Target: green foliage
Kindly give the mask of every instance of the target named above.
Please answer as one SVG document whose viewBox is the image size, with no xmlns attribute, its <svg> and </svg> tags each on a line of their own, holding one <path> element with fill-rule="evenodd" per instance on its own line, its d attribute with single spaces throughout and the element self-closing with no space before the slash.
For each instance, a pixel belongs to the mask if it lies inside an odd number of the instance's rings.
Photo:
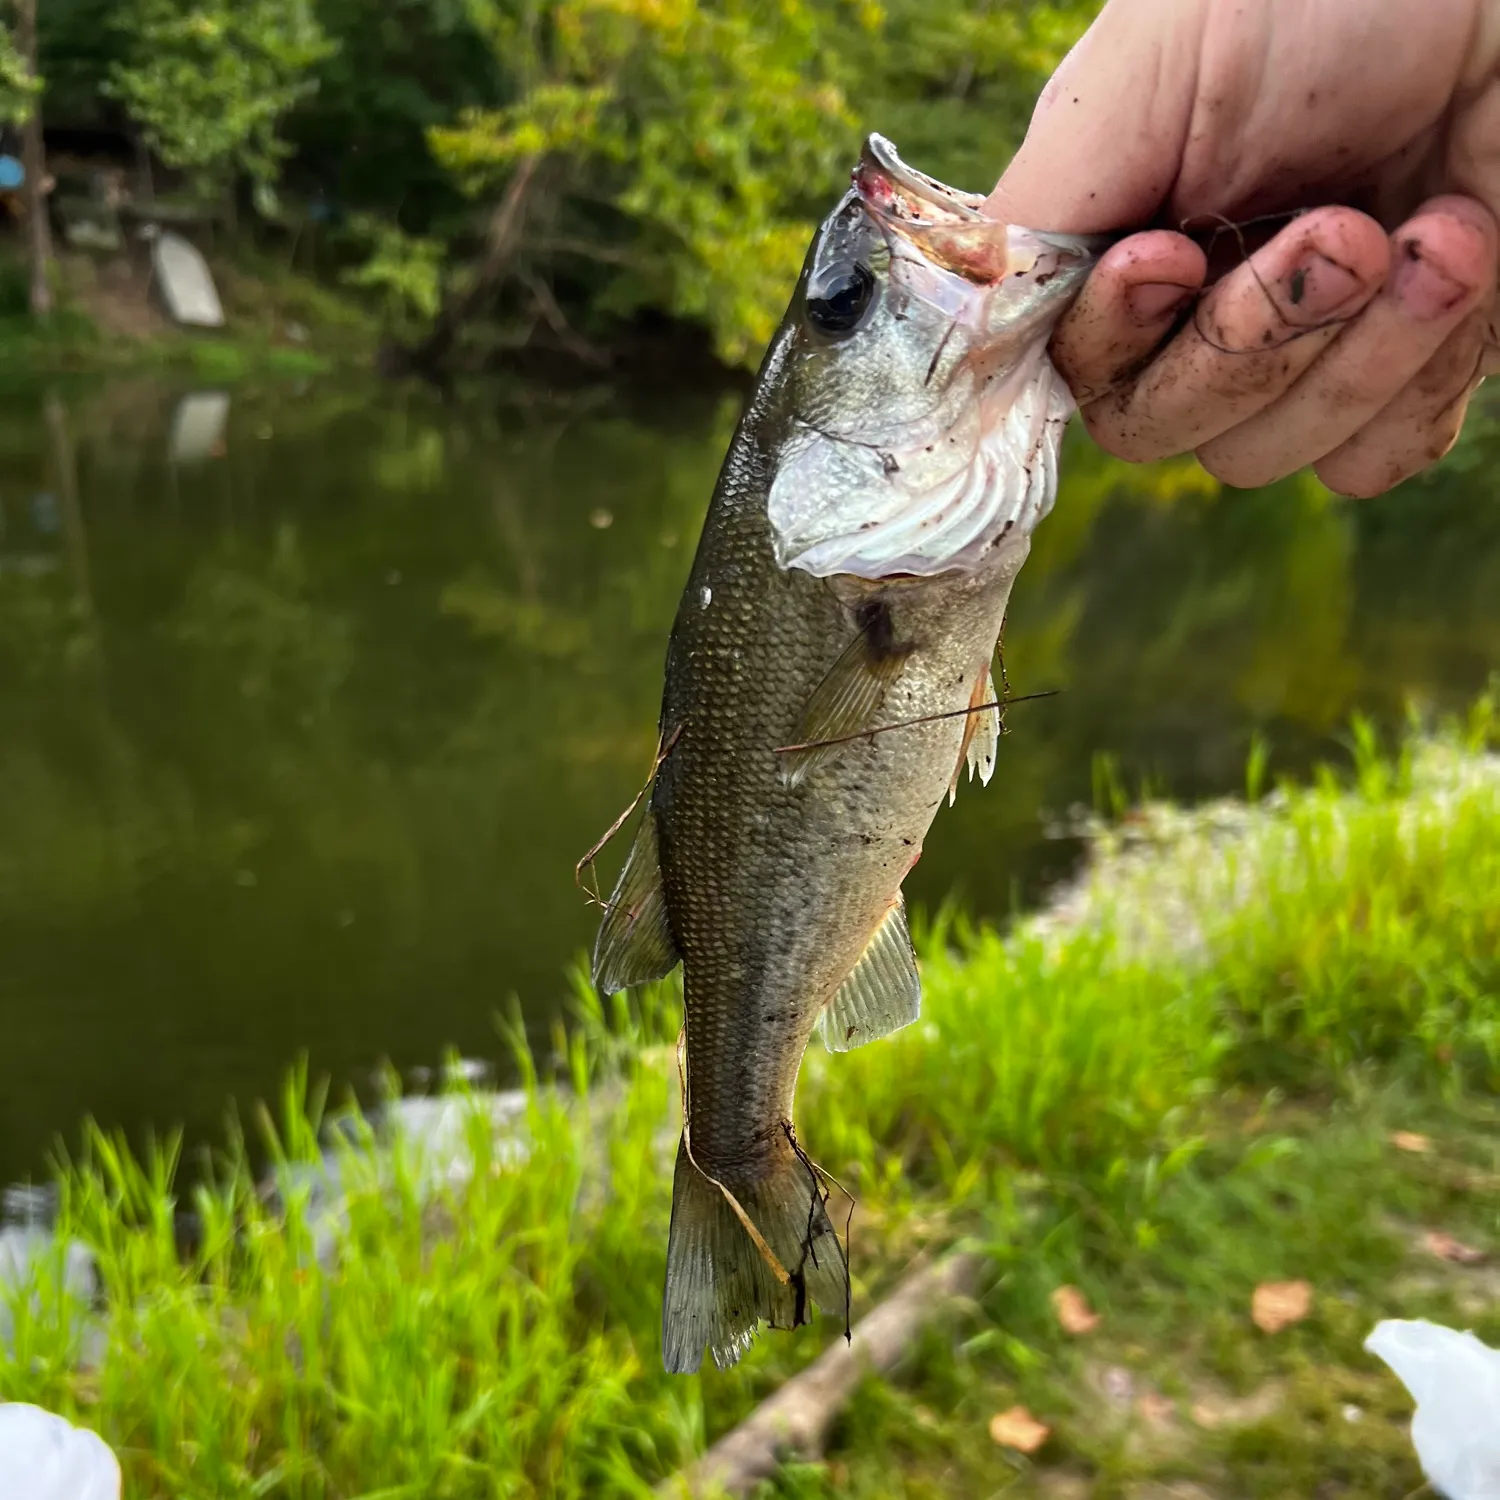
<svg viewBox="0 0 1500 1500">
<path fill-rule="evenodd" d="M 307 0 L 131 0 L 115 20 L 127 40 L 126 55 L 111 66 L 108 89 L 144 128 L 148 141 L 168 165 L 185 171 L 206 192 L 222 192 L 241 171 L 264 189 L 273 184 L 290 149 L 278 130 L 283 117 L 294 104 L 317 86 L 311 70 L 334 50 Z"/>
<path fill-rule="evenodd" d="M 435 315 L 440 303 L 445 246 L 436 238 L 408 235 L 396 225 L 372 214 L 361 214 L 351 222 L 351 230 L 371 247 L 368 259 L 340 274 L 343 283 L 375 292 L 380 296 L 388 320 L 398 324 L 413 315 L 429 319 Z"/>
<path fill-rule="evenodd" d="M 377 7 L 354 0 L 50 0 L 41 13 L 42 68 L 62 116 L 101 117 L 100 96 L 118 99 L 161 157 L 208 197 L 248 175 L 262 213 L 280 219 L 267 192 L 278 183 L 317 208 L 316 221 L 356 228 L 315 248 L 324 269 L 371 293 L 395 322 L 429 316 L 439 261 L 459 272 L 483 242 L 485 223 L 523 158 L 541 159 L 492 315 L 509 324 L 558 326 L 556 306 L 592 338 L 608 341 L 624 318 L 662 313 L 703 326 L 727 361 L 754 364 L 784 307 L 815 223 L 839 192 L 865 129 L 881 129 L 918 165 L 961 186 L 983 189 L 995 179 L 1047 74 L 1096 9 L 1095 0 L 970 1 L 935 7 L 922 0 L 409 0 Z M 0 113 L 17 107 L 0 40 Z"/>
<path fill-rule="evenodd" d="M 0 18 L 0 124 L 21 124 L 30 114 L 32 101 L 39 87 L 39 82 L 31 78 L 25 61 L 16 50 L 13 38 L 3 18 Z"/>
<path fill-rule="evenodd" d="M 987 186 L 998 173 L 1004 144 L 1047 70 L 1096 7 L 1086 4 L 1015 9 L 982 5 L 933 8 L 908 0 L 890 7 L 833 0 L 724 0 L 560 0 L 541 8 L 474 0 L 475 22 L 509 72 L 514 97 L 499 109 L 474 109 L 429 133 L 435 156 L 470 193 L 492 198 L 521 160 L 540 157 L 554 164 L 555 215 L 584 204 L 607 204 L 619 218 L 583 214 L 584 237 L 569 236 L 577 254 L 609 255 L 622 268 L 595 293 L 595 306 L 616 314 L 652 306 L 707 326 L 722 357 L 733 363 L 754 363 L 780 317 L 818 216 L 829 206 L 857 150 L 862 121 L 898 136 L 921 165 Z M 531 248 L 548 260 L 546 241 Z M 966 142 L 984 143 L 979 159 Z"/>
<path fill-rule="evenodd" d="M 469 111 L 457 126 L 432 130 L 435 157 L 473 194 L 493 194 L 523 158 L 550 158 L 564 167 L 559 193 L 593 197 L 618 211 L 629 227 L 626 270 L 607 287 L 603 303 L 618 312 L 649 304 L 707 324 L 725 357 L 744 362 L 768 339 L 813 227 L 805 208 L 837 175 L 853 135 L 853 120 L 824 59 L 822 16 L 811 0 L 792 0 L 773 8 L 746 0 L 711 5 L 692 0 L 568 0 L 550 7 L 545 26 L 530 12 L 490 0 L 476 0 L 476 19 L 498 57 L 508 60 L 517 98 L 503 109 Z"/>
</svg>

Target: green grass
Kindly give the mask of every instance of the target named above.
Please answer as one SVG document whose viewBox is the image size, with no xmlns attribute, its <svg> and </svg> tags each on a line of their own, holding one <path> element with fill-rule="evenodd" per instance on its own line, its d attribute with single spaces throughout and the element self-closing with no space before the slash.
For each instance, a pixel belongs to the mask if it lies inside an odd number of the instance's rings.
<svg viewBox="0 0 1500 1500">
<path fill-rule="evenodd" d="M 944 916 L 924 935 L 924 1019 L 892 1040 L 840 1057 L 810 1051 L 799 1097 L 799 1134 L 810 1152 L 854 1191 L 855 1315 L 895 1279 L 915 1251 L 969 1237 L 987 1247 L 992 1270 L 977 1304 L 931 1332 L 892 1379 L 867 1381 L 837 1426 L 827 1462 L 787 1469 L 775 1493 L 802 1496 L 1168 1495 L 1177 1481 L 1211 1494 L 1401 1496 L 1421 1483 L 1402 1426 L 1410 1407 L 1396 1382 L 1358 1347 L 1377 1317 L 1434 1315 L 1500 1342 L 1500 1307 L 1478 1276 L 1413 1250 L 1423 1226 L 1497 1246 L 1498 1115 L 1482 1102 L 1500 1079 L 1500 773 L 1493 702 L 1462 725 L 1384 755 L 1357 729 L 1353 775 L 1191 813 L 1149 805 L 1097 832 L 1097 859 L 1059 911 L 999 933 Z M 531 1082 L 525 1161 L 511 1161 L 477 1111 L 467 1134 L 472 1170 L 437 1187 L 412 1143 L 373 1153 L 371 1127 L 346 1114 L 337 1135 L 347 1210 L 336 1224 L 320 1218 L 307 1177 L 279 1203 L 258 1192 L 243 1144 L 232 1143 L 208 1184 L 178 1195 L 171 1149 L 143 1165 L 97 1131 L 61 1173 L 63 1231 L 94 1249 L 105 1288 L 98 1312 L 64 1296 L 56 1260 L 15 1303 L 16 1350 L 0 1367 L 0 1397 L 37 1401 L 99 1428 L 122 1455 L 132 1497 L 643 1496 L 838 1333 L 832 1324 L 762 1339 L 737 1371 L 670 1380 L 659 1371 L 657 1329 L 675 1127 L 676 992 L 666 985 L 605 1009 L 580 985 L 580 1021 L 555 1044 L 562 1089 Z M 1255 1331 L 1247 1312 L 1256 1282 L 1300 1277 L 1316 1287 L 1313 1317 L 1274 1338 Z M 294 1079 L 271 1138 L 284 1165 L 316 1159 L 321 1101 Z M 994 1446 L 987 1418 L 1019 1400 L 1055 1429 L 1032 1460 Z M 1081 1285 L 1105 1320 L 1090 1339 L 1063 1338 L 1047 1301 L 1062 1281 Z M 1393 1129 L 1427 1132 L 1434 1152 L 1409 1156 L 1388 1143 Z M 192 1207 L 203 1231 L 191 1248 L 179 1244 L 172 1211 Z M 77 1370 L 79 1349 L 102 1342 L 103 1354 Z"/>
</svg>

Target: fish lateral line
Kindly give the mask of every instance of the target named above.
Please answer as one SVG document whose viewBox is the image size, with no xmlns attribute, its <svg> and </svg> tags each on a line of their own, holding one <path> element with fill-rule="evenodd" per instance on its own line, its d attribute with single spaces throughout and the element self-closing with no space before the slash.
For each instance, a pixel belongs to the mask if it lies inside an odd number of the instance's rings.
<svg viewBox="0 0 1500 1500">
<path fill-rule="evenodd" d="M 600 894 L 596 877 L 592 890 L 584 883 L 583 872 L 587 869 L 593 872 L 595 861 L 632 815 L 650 790 L 658 772 L 683 731 L 684 724 L 679 723 L 664 742 L 660 740 L 652 768 L 642 787 L 596 842 L 575 864 L 574 872 L 575 886 L 584 892 L 588 903 L 607 910 L 609 905 Z"/>
<path fill-rule="evenodd" d="M 1013 704 L 1059 696 L 1062 689 L 1052 689 L 1039 692 L 995 700 L 961 709 L 934 714 L 864 729 L 839 737 L 775 747 L 774 753 L 780 755 L 845 744 L 896 730 L 919 726 L 924 724 L 979 714 L 994 709 L 1003 710 Z"/>
</svg>

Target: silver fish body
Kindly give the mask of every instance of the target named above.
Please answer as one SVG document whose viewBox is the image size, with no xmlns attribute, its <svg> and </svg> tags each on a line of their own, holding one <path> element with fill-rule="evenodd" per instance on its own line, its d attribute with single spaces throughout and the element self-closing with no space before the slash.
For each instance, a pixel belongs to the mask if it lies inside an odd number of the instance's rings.
<svg viewBox="0 0 1500 1500">
<path fill-rule="evenodd" d="M 976 200 L 913 173 L 875 136 L 855 173 L 855 185 L 821 227 L 722 469 L 669 645 L 660 729 L 664 748 L 640 831 L 610 903 L 595 952 L 596 984 L 610 990 L 684 966 L 687 1117 L 675 1175 L 663 1321 L 663 1357 L 669 1370 L 697 1370 L 706 1344 L 722 1366 L 738 1358 L 761 1319 L 783 1328 L 807 1320 L 811 1304 L 844 1311 L 848 1270 L 825 1209 L 826 1187 L 795 1136 L 793 1100 L 801 1058 L 815 1027 L 835 1051 L 876 1039 L 916 1018 L 921 990 L 900 891 L 936 812 L 966 764 L 988 781 L 1000 728 L 990 670 L 1012 583 L 1057 488 L 1056 448 L 1072 402 L 1045 355 L 1046 337 L 1093 264 L 1094 245 L 1010 228 L 982 218 Z"/>
</svg>

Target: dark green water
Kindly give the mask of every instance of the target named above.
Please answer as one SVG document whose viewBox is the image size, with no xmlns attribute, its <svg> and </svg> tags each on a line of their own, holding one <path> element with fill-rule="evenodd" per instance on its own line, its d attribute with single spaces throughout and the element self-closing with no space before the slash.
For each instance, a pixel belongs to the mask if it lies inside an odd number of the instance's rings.
<svg viewBox="0 0 1500 1500">
<path fill-rule="evenodd" d="M 492 1019 L 515 994 L 540 1037 L 566 1002 L 565 967 L 590 939 L 593 921 L 572 882 L 572 863 L 634 793 L 651 758 L 664 638 L 733 417 L 733 401 L 684 399 L 626 412 L 616 399 L 500 401 L 455 408 L 373 387 L 236 393 L 223 431 L 175 463 L 170 454 L 179 391 L 125 383 L 0 399 L 0 1182 L 37 1170 L 53 1140 L 89 1114 L 135 1131 L 185 1122 L 197 1137 L 216 1137 L 227 1103 L 264 1097 L 300 1051 L 335 1079 L 361 1081 L 382 1058 L 404 1068 L 433 1063 L 450 1044 L 472 1057 L 503 1057 Z M 1103 462 L 1082 441 L 1015 596 L 1006 657 L 1015 692 L 1062 687 L 1062 696 L 1013 708 L 994 783 L 942 813 L 909 888 L 928 907 L 956 891 L 973 910 L 1000 918 L 1068 869 L 1077 850 L 1044 836 L 1044 814 L 1090 798 L 1095 756 L 1113 754 L 1126 779 L 1189 797 L 1237 788 L 1252 733 L 1262 731 L 1285 770 L 1332 753 L 1353 709 L 1395 722 L 1409 697 L 1436 709 L 1463 704 L 1500 662 L 1500 509 L 1488 478 L 1495 442 L 1479 435 L 1432 478 L 1361 507 L 1330 500 L 1308 482 L 1216 498 L 1186 467 L 1132 471 Z"/>
</svg>

